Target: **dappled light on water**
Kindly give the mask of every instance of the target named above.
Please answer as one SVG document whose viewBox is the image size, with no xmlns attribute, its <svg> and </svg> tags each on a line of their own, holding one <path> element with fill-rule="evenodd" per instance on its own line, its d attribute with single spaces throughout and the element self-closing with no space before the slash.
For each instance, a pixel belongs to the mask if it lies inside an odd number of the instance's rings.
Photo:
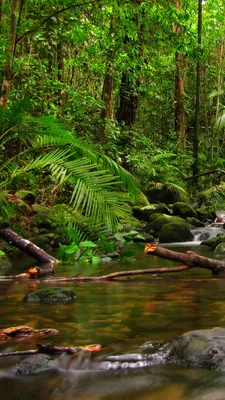
<svg viewBox="0 0 225 400">
<path fill-rule="evenodd" d="M 69 285 L 76 292 L 76 300 L 73 304 L 44 306 L 39 304 L 28 304 L 23 301 L 24 296 L 37 288 L 27 284 L 1 285 L 0 308 L 1 328 L 22 325 L 28 325 L 35 329 L 51 328 L 59 331 L 58 335 L 53 336 L 49 339 L 39 339 L 38 343 L 45 344 L 50 341 L 56 346 L 82 347 L 93 344 L 101 345 L 100 351 L 83 355 L 61 356 L 57 359 L 55 370 L 38 375 L 28 376 L 15 376 L 14 367 L 21 359 L 0 359 L 0 389 L 4 400 L 24 399 L 43 400 L 69 400 L 75 398 L 79 400 L 122 400 L 126 399 L 139 400 L 160 400 L 166 398 L 176 400 L 225 400 L 225 373 L 200 369 L 193 369 L 164 364 L 166 351 L 163 345 L 183 333 L 195 329 L 204 329 L 216 326 L 225 327 L 224 279 L 211 279 L 209 272 L 197 269 L 177 274 L 157 275 L 140 277 L 113 282 L 83 283 Z M 176 263 L 141 253 L 136 261 L 111 264 L 107 266 L 108 272 L 145 268 L 169 267 Z M 76 265 L 57 266 L 58 273 L 70 276 L 78 273 L 87 274 L 93 273 L 93 266 Z M 8 351 L 35 349 L 38 341 L 23 343 L 0 343 L 0 352 Z M 196 250 L 200 253 L 211 257 L 208 250 L 201 247 Z"/>
</svg>

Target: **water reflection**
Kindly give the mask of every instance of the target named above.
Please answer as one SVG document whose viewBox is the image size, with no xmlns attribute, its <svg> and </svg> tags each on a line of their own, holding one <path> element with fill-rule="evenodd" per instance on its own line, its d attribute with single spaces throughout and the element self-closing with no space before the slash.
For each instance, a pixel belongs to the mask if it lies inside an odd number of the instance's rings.
<svg viewBox="0 0 225 400">
<path fill-rule="evenodd" d="M 217 326 L 225 327 L 224 279 L 211 279 L 209 271 L 193 270 L 178 274 L 130 279 L 122 282 L 114 282 L 90 283 L 71 285 L 77 296 L 76 303 L 62 306 L 47 306 L 23 303 L 23 297 L 35 287 L 18 284 L 0 286 L 1 293 L 0 304 L 1 328 L 19 325 L 30 325 L 33 329 L 52 328 L 59 330 L 58 336 L 51 337 L 51 342 L 57 345 L 83 346 L 92 343 L 100 343 L 103 347 L 102 356 L 110 354 L 141 353 L 145 342 L 169 341 L 186 331 Z M 109 400 L 113 399 L 156 400 L 166 398 L 184 400 L 188 399 L 201 400 L 225 399 L 225 374 L 214 371 L 195 370 L 163 365 L 157 365 L 145 368 L 126 368 L 126 363 L 120 368 L 106 368 L 100 371 L 97 364 L 87 360 L 81 362 L 73 359 L 67 360 L 60 359 L 57 373 L 25 378 L 12 376 L 11 369 L 16 360 L 0 360 L 0 390 L 5 400 L 22 399 L 52 399 L 56 400 L 85 399 L 92 400 L 101 399 Z M 154 257 L 141 255 L 135 263 L 114 264 L 107 266 L 109 272 L 124 270 L 174 266 L 173 262 Z M 79 272 L 90 275 L 92 266 L 57 266 L 60 274 L 73 275 Z M 36 342 L 23 344 L 0 344 L 0 351 L 9 351 L 32 348 L 36 346 Z M 207 250 L 200 247 L 197 251 L 202 253 Z"/>
</svg>

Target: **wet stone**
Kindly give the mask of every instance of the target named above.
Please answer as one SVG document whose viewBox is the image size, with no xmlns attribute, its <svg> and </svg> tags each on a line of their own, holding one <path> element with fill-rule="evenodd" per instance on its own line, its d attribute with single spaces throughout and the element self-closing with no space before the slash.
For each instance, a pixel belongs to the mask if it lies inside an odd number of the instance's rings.
<svg viewBox="0 0 225 400">
<path fill-rule="evenodd" d="M 56 370 L 56 364 L 55 360 L 50 357 L 49 355 L 41 354 L 38 354 L 27 357 L 20 362 L 13 368 L 13 372 L 17 375 L 26 376 L 33 375 Z"/>
<path fill-rule="evenodd" d="M 67 304 L 71 303 L 75 300 L 76 296 L 74 292 L 70 289 L 66 288 L 53 287 L 49 288 L 46 288 L 40 289 L 26 295 L 24 299 L 26 302 L 30 303 L 34 303 L 57 304 Z"/>
</svg>

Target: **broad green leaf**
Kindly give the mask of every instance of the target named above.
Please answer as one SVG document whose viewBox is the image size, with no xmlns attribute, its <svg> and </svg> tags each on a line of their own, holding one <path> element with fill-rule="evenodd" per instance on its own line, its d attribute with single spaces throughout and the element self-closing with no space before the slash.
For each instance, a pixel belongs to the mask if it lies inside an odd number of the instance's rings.
<svg viewBox="0 0 225 400">
<path fill-rule="evenodd" d="M 101 258 L 97 256 L 92 256 L 92 261 L 91 259 L 92 263 L 92 264 L 96 265 L 97 264 L 100 262 Z"/>
<path fill-rule="evenodd" d="M 96 247 L 97 245 L 97 244 L 91 241 L 83 241 L 79 243 L 80 247 L 91 248 Z"/>
<path fill-rule="evenodd" d="M 72 254 L 76 252 L 78 248 L 78 245 L 74 244 L 67 246 L 65 250 L 65 252 L 67 255 Z"/>
</svg>

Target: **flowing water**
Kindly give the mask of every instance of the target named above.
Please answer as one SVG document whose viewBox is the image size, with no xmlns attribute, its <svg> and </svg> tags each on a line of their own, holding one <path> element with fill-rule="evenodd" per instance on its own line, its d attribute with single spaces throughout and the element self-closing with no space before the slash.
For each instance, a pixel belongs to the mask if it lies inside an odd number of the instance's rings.
<svg viewBox="0 0 225 400">
<path fill-rule="evenodd" d="M 19 325 L 28 325 L 34 328 L 55 328 L 60 333 L 45 340 L 38 340 L 32 343 L 0 344 L 0 351 L 11 351 L 37 348 L 35 343 L 46 343 L 51 342 L 56 345 L 83 346 L 94 343 L 102 344 L 102 351 L 98 355 L 88 357 L 78 356 L 60 356 L 57 362 L 58 367 L 56 371 L 27 377 L 17 376 L 13 373 L 13 366 L 21 359 L 0 359 L 0 385 L 1 397 L 5 400 L 21 399 L 44 400 L 109 400 L 113 399 L 156 400 L 167 398 L 174 400 L 225 400 L 225 372 L 211 371 L 200 369 L 192 369 L 160 363 L 160 355 L 153 365 L 146 363 L 143 359 L 143 353 L 148 352 L 159 342 L 167 342 L 189 330 L 210 328 L 216 326 L 225 327 L 225 280 L 211 278 L 209 271 L 194 269 L 183 273 L 137 277 L 114 282 L 84 283 L 69 285 L 76 293 L 76 303 L 59 306 L 50 306 L 24 303 L 23 299 L 26 294 L 35 289 L 34 284 L 0 284 L 0 310 L 1 328 Z M 141 250 L 136 260 L 102 265 L 105 273 L 124 270 L 173 266 L 177 263 L 146 255 Z M 57 274 L 69 276 L 81 273 L 88 275 L 97 271 L 100 267 L 77 265 L 57 266 Z M 205 246 L 197 246 L 198 238 L 196 232 L 196 240 L 187 246 L 201 255 L 212 256 Z M 123 355 L 122 363 L 112 358 L 111 362 L 99 363 L 98 357 Z M 12 273 L 24 271 L 23 263 L 18 262 Z M 188 249 L 180 246 L 178 251 L 185 251 Z M 130 355 L 127 362 L 124 355 Z"/>
</svg>

